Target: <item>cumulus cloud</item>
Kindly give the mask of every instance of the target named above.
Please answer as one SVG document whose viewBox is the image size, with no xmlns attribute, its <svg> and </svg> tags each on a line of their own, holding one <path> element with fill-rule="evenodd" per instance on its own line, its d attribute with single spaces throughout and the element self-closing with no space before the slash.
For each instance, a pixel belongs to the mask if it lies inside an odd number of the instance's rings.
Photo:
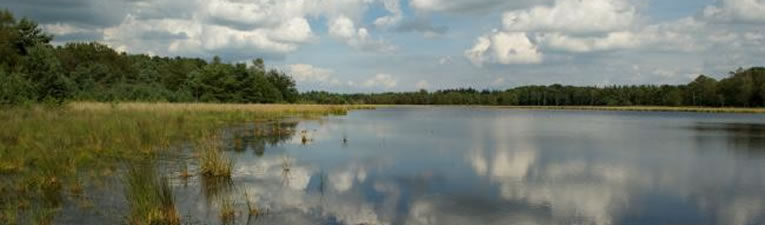
<svg viewBox="0 0 765 225">
<path fill-rule="evenodd" d="M 362 83 L 363 86 L 369 88 L 381 88 L 388 89 L 396 87 L 398 84 L 398 80 L 389 74 L 380 73 Z"/>
<path fill-rule="evenodd" d="M 93 28 L 78 26 L 73 24 L 67 23 L 55 23 L 51 24 L 44 24 L 40 27 L 47 32 L 55 36 L 54 43 L 61 43 L 74 40 L 77 41 L 97 41 L 103 39 L 103 30 L 98 28 Z"/>
<path fill-rule="evenodd" d="M 389 27 L 398 24 L 403 18 L 403 12 L 400 6 L 400 0 L 382 0 L 384 7 L 390 14 L 386 16 L 380 17 L 375 20 L 374 23 L 377 27 Z"/>
<path fill-rule="evenodd" d="M 330 35 L 339 40 L 343 41 L 350 46 L 357 49 L 368 51 L 388 52 L 393 51 L 397 48 L 396 47 L 382 40 L 371 38 L 367 29 L 362 27 L 357 29 L 354 22 L 350 18 L 343 16 L 339 16 L 330 21 L 328 29 Z"/>
<path fill-rule="evenodd" d="M 485 63 L 516 64 L 536 64 L 542 61 L 543 56 L 534 43 L 533 44 L 526 34 L 521 32 L 503 32 L 497 31 L 490 34 L 479 37 L 472 48 L 465 51 L 464 54 L 474 65 L 481 66 Z"/>
<path fill-rule="evenodd" d="M 283 55 L 296 50 L 301 45 L 312 41 L 314 37 L 311 27 L 304 15 L 304 11 L 295 5 L 301 1 L 256 2 L 246 3 L 227 0 L 213 0 L 209 1 L 194 1 L 188 2 L 187 10 L 193 15 L 189 18 L 164 18 L 140 17 L 129 13 L 120 24 L 104 29 L 104 41 L 113 46 L 133 52 L 157 51 L 166 54 L 201 55 L 220 54 L 226 58 L 238 60 L 255 57 L 267 57 L 271 55 Z"/>
<path fill-rule="evenodd" d="M 536 4 L 543 4 L 548 2 L 551 0 L 518 0 L 514 1 L 500 0 L 485 0 L 481 1 L 469 0 L 410 0 L 410 7 L 422 11 L 448 12 L 465 13 L 483 12 L 496 9 L 525 7 Z"/>
<path fill-rule="evenodd" d="M 541 62 L 543 53 L 579 53 L 621 50 L 642 51 L 655 50 L 688 52 L 708 49 L 716 43 L 715 39 L 721 37 L 731 37 L 728 28 L 720 27 L 713 29 L 703 21 L 690 17 L 650 24 L 643 24 L 636 22 L 641 16 L 637 14 L 636 7 L 628 0 L 557 0 L 552 6 L 538 6 L 522 10 L 515 10 L 504 13 L 502 20 L 502 29 L 479 37 L 473 47 L 465 51 L 465 55 L 476 67 L 488 63 L 512 64 Z M 757 35 L 750 35 L 753 41 Z M 730 43 L 738 41 L 729 39 Z"/>
<path fill-rule="evenodd" d="M 343 33 L 337 33 L 344 43 L 361 50 L 386 52 L 394 50 L 395 46 L 379 39 L 372 38 L 366 28 L 357 26 L 355 21 L 360 21 L 364 12 L 374 0 L 329 0 L 307 1 L 302 0 L 260 1 L 220 0 L 201 1 L 197 0 L 124 1 L 67 0 L 56 3 L 58 8 L 39 6 L 48 4 L 44 3 L 32 4 L 40 0 L 30 0 L 9 5 L 15 11 L 36 15 L 32 17 L 42 22 L 46 30 L 55 34 L 63 40 L 90 40 L 103 41 L 117 49 L 133 52 L 153 52 L 163 55 L 184 55 L 199 56 L 220 55 L 229 60 L 245 60 L 253 57 L 278 58 L 295 51 L 301 46 L 317 40 L 308 19 L 312 17 L 326 17 L 329 21 L 327 25 L 330 30 L 337 30 L 339 25 Z M 402 20 L 403 14 L 399 2 L 394 0 L 381 0 L 391 15 L 379 18 L 377 24 L 381 26 L 395 26 Z M 107 5 L 117 6 L 118 10 L 102 10 Z M 32 8 L 38 11 L 54 10 L 48 13 L 31 13 Z M 353 30 L 352 34 L 347 34 L 347 28 Z M 48 20 L 49 15 L 57 18 Z"/>
<path fill-rule="evenodd" d="M 525 10 L 518 10 L 506 12 L 503 16 L 502 21 L 504 28 L 508 31 L 524 32 L 529 31 L 550 31 L 573 32 L 604 32 L 624 29 L 632 24 L 636 16 L 636 8 L 626 0 L 557 0 L 552 7 L 544 6 L 538 6 Z"/>
<path fill-rule="evenodd" d="M 703 17 L 712 21 L 725 22 L 733 22 L 756 23 L 765 22 L 765 1 L 759 0 L 719 0 L 717 5 L 711 6 L 707 6 L 703 11 Z"/>
<path fill-rule="evenodd" d="M 288 71 L 289 69 L 290 74 L 296 81 L 301 82 L 306 81 L 323 82 L 327 82 L 334 70 L 324 68 L 316 67 L 312 65 L 306 64 L 293 64 L 288 66 Z"/>
</svg>

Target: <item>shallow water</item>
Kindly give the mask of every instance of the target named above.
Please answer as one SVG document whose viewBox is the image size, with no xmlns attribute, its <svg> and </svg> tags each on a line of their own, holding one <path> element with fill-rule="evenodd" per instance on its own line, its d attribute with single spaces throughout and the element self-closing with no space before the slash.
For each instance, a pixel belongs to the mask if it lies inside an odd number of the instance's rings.
<svg viewBox="0 0 765 225">
<path fill-rule="evenodd" d="M 237 212 L 234 224 L 597 224 L 724 224 L 728 225 L 765 224 L 765 115 L 638 112 L 549 111 L 453 107 L 395 107 L 366 111 L 354 111 L 348 115 L 289 124 L 297 133 L 264 139 L 252 136 L 253 124 L 227 129 L 226 140 L 230 156 L 236 160 L 232 182 L 220 184 L 195 178 L 174 180 L 177 206 L 186 224 L 221 224 L 218 212 L 223 198 L 232 203 Z M 247 201 L 259 209 L 260 216 L 248 216 Z"/>
</svg>

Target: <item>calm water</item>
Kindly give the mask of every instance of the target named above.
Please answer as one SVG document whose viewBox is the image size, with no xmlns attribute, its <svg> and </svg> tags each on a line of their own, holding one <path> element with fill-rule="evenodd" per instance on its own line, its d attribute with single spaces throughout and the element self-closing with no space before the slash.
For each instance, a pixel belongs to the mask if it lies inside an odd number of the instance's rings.
<svg viewBox="0 0 765 225">
<path fill-rule="evenodd" d="M 220 224 L 218 217 L 219 199 L 230 199 L 240 212 L 235 224 L 576 224 L 724 224 L 728 225 L 765 224 L 765 115 L 625 112 L 536 111 L 449 107 L 402 107 L 353 112 L 346 116 L 288 124 L 298 131 L 295 135 L 266 140 L 244 135 L 253 125 L 230 129 L 228 133 L 229 153 L 236 162 L 232 186 L 210 189 L 211 184 L 195 179 L 175 182 L 178 207 L 187 222 L 198 224 Z M 268 214 L 255 218 L 247 218 L 246 198 Z"/>
</svg>

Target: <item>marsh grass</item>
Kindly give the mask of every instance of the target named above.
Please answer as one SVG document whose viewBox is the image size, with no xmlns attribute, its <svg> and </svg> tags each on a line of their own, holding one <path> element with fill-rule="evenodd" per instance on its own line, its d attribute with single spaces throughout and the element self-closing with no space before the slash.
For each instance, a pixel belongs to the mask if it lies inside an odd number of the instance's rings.
<svg viewBox="0 0 765 225">
<path fill-rule="evenodd" d="M 78 190 L 77 186 L 104 183 L 100 180 L 117 175 L 120 162 L 136 162 L 155 155 L 172 150 L 169 146 L 191 140 L 203 139 L 224 126 L 240 123 L 274 121 L 294 117 L 309 118 L 335 114 L 344 114 L 349 110 L 366 108 L 359 106 L 290 105 L 185 104 L 155 103 L 80 103 L 57 107 L 37 105 L 4 108 L 0 109 L 0 120 L 2 124 L 0 131 L 0 216 L 0 224 L 26 224 L 33 220 L 20 218 L 34 218 L 38 215 L 54 214 L 64 201 L 67 194 L 88 195 L 88 189 Z M 222 152 L 209 150 L 199 156 L 206 162 L 207 174 L 214 176 L 231 176 L 231 163 Z M 67 187 L 74 187 L 75 191 L 69 192 Z M 167 215 L 153 215 L 157 217 L 170 217 Z M 149 183 L 141 180 L 131 181 Z M 208 146 L 211 150 L 217 147 Z"/>
<path fill-rule="evenodd" d="M 233 162 L 223 151 L 222 146 L 222 142 L 219 136 L 215 135 L 208 135 L 203 138 L 201 138 L 196 148 L 199 154 L 200 166 L 200 171 L 202 175 L 209 178 L 213 177 L 218 178 L 230 178 L 232 172 Z"/>
<path fill-rule="evenodd" d="M 165 177 L 160 177 L 155 170 L 153 165 L 145 163 L 140 165 L 132 165 L 128 170 L 125 183 L 126 184 L 125 195 L 129 205 L 130 211 L 128 218 L 129 225 L 176 225 L 180 224 L 180 218 L 175 207 L 175 202 L 172 189 Z"/>
</svg>

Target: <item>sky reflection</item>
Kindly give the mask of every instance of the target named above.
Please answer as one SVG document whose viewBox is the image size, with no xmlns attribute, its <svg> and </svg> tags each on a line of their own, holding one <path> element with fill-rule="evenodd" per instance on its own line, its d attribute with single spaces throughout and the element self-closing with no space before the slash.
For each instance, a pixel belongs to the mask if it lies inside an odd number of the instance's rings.
<svg viewBox="0 0 765 225">
<path fill-rule="evenodd" d="M 748 153 L 754 147 L 765 148 L 762 142 L 751 142 L 747 145 L 730 145 L 731 137 L 762 135 L 757 129 L 715 129 L 711 133 L 706 125 L 698 128 L 701 122 L 736 123 L 755 128 L 763 116 L 733 115 L 672 114 L 671 118 L 661 113 L 572 112 L 520 111 L 486 109 L 405 107 L 354 112 L 344 117 L 332 117 L 319 122 L 302 122 L 295 125 L 296 135 L 281 143 L 265 146 L 263 155 L 233 151 L 229 152 L 236 160 L 233 199 L 240 199 L 245 191 L 252 202 L 270 213 L 257 220 L 266 224 L 650 224 L 721 224 L 740 225 L 765 223 L 765 159 Z M 183 207 L 181 211 L 204 222 L 216 223 L 214 216 L 204 217 L 202 212 L 216 208 L 215 204 L 204 203 L 190 191 L 180 191 L 182 202 L 196 202 L 197 210 Z M 314 141 L 306 145 L 300 141 L 303 129 Z M 245 223 L 247 215 L 240 215 L 239 223 Z M 246 203 L 242 200 L 236 202 L 240 208 Z"/>
</svg>

